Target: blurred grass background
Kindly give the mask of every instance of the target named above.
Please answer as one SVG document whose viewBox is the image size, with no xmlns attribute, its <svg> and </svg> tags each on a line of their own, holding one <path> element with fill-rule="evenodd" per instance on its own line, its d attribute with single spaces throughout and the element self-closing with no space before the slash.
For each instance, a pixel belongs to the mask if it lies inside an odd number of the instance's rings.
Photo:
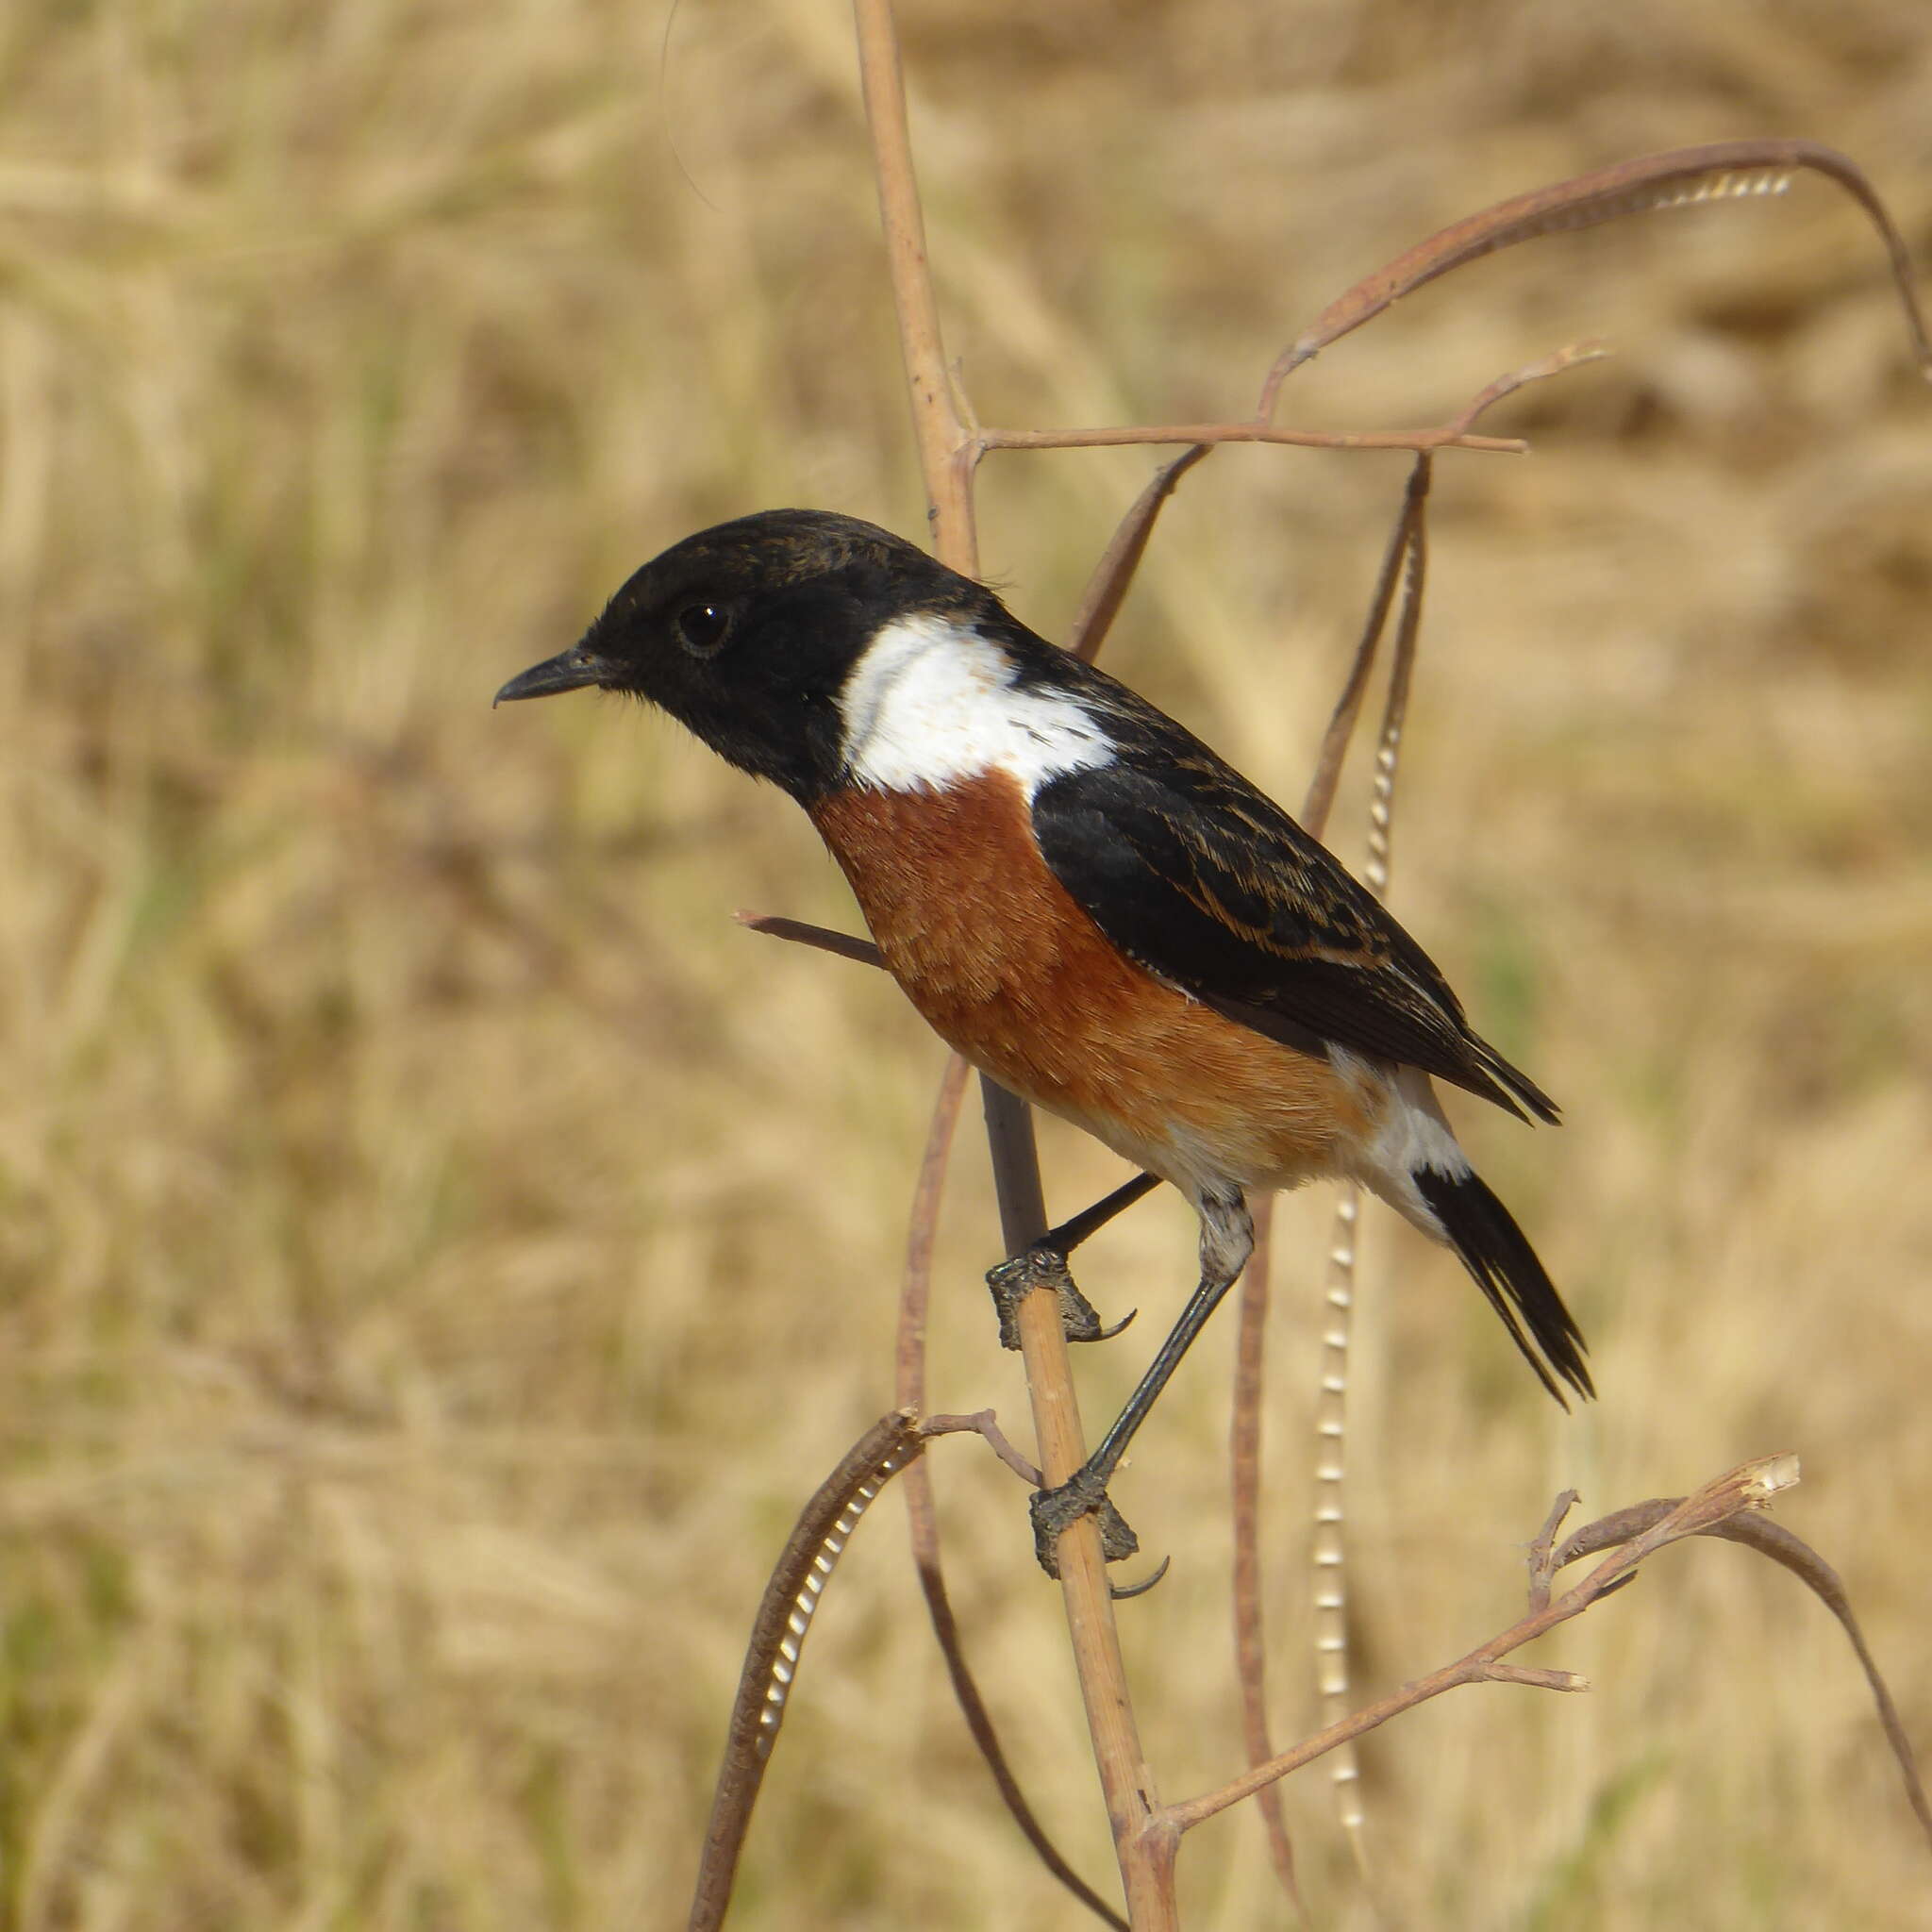
<svg viewBox="0 0 1932 1932">
<path fill-rule="evenodd" d="M 664 8 L 348 0 L 328 8 L 16 0 L 0 22 L 0 1895 L 7 1927 L 613 1927 L 679 1924 L 740 1646 L 765 1570 L 799 1501 L 890 1396 L 889 1335 L 908 1192 L 940 1054 L 876 976 L 743 933 L 738 905 L 852 923 L 809 827 L 656 719 L 590 699 L 491 715 L 506 676 L 569 640 L 643 557 L 690 528 L 762 505 L 841 508 L 918 532 L 846 14 L 829 0 Z M 1601 1510 L 1795 1447 L 1807 1472 L 1782 1516 L 1840 1567 L 1922 1748 L 1932 1742 L 1932 400 L 1912 375 L 1876 246 L 1849 203 L 1812 182 L 1782 202 L 1656 218 L 1539 245 L 1436 285 L 1296 379 L 1283 419 L 1331 426 L 1439 421 L 1495 373 L 1603 333 L 1625 355 L 1524 395 L 1489 425 L 1533 435 L 1527 460 L 1464 458 L 1441 467 L 1434 586 L 1397 832 L 1396 908 L 1569 1124 L 1537 1135 L 1458 1108 L 1484 1168 L 1544 1253 L 1594 1345 L 1601 1404 L 1565 1422 L 1538 1391 L 1449 1259 L 1376 1219 L 1354 1456 L 1364 1694 L 1435 1665 L 1514 1614 L 1522 1549 L 1558 1486 Z M 1908 0 L 907 0 L 904 25 L 937 271 L 964 378 L 984 420 L 1187 420 L 1246 408 L 1274 349 L 1322 303 L 1394 251 L 1482 203 L 1582 168 L 1692 139 L 1804 133 L 1853 152 L 1932 258 L 1932 13 Z M 1674 1552 L 1543 1659 L 1588 1671 L 1587 1700 L 1501 1689 L 1432 1706 L 1371 1741 L 1364 1759 L 1386 1924 L 1597 1928 L 1923 1924 L 1922 1849 L 1860 1687 L 1829 1620 L 1786 1577 L 1722 1545 Z M 1046 1928 L 1077 1920 L 1017 1845 L 942 1688 L 889 1497 L 858 1539 L 814 1642 L 753 1841 L 735 1924 Z M 1186 484 L 1109 654 L 1117 669 L 1290 800 L 1297 796 L 1398 493 L 1402 458 L 1229 451 Z M 1227 1654 L 1222 1441 L 1231 1326 L 1208 1336 L 1156 1424 L 1121 1499 L 1174 1574 L 1125 1618 L 1153 1762 L 1166 1789 L 1197 1790 L 1237 1751 Z M 1022 1772 L 1078 1863 L 1109 1869 L 1058 1608 L 1025 1550 L 1021 1496 L 988 1457 L 943 1445 L 941 1496 L 962 1618 Z M 1150 460 L 1124 452 L 990 459 L 982 491 L 986 567 L 1049 632 Z M 1316 1257 L 1328 1202 L 1289 1204 L 1269 1412 L 1277 1719 L 1293 1735 L 1312 1708 L 1303 1610 Z M 1017 1361 L 995 1349 L 978 1272 L 996 1257 L 982 1159 L 969 1140 L 947 1208 L 935 1321 L 936 1404 L 1024 1415 Z M 1093 1247 L 1087 1285 L 1165 1320 L 1191 1276 L 1191 1219 L 1152 1203 Z M 1182 1861 L 1190 1924 L 1279 1924 L 1257 1826 L 1233 1816 L 1204 1829 Z M 1333 1925 L 1367 1924 L 1318 1774 L 1289 1789 L 1310 1897 Z M 1071 1133 L 1042 1132 L 1064 1210 L 1119 1177 Z M 1082 1364 L 1097 1417 L 1144 1353 L 1128 1341 Z"/>
</svg>

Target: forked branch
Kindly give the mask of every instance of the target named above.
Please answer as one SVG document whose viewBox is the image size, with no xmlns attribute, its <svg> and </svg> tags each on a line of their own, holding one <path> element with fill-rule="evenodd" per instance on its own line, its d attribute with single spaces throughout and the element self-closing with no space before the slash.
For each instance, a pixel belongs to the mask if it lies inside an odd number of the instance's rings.
<svg viewBox="0 0 1932 1932">
<path fill-rule="evenodd" d="M 1753 1460 L 1703 1486 L 1630 1539 L 1578 1585 L 1526 1615 L 1455 1662 L 1401 1687 L 1382 1699 L 1212 1791 L 1164 1808 L 1160 1827 L 1180 1833 L 1335 1748 L 1453 1689 L 1484 1680 L 1531 1684 L 1574 1691 L 1588 1688 L 1586 1680 L 1568 1672 L 1526 1674 L 1515 1667 L 1501 1667 L 1501 1659 L 1582 1612 L 1624 1582 L 1644 1559 L 1667 1544 L 1727 1523 L 1746 1511 L 1759 1509 L 1799 1479 L 1796 1457 L 1781 1455 Z"/>
</svg>

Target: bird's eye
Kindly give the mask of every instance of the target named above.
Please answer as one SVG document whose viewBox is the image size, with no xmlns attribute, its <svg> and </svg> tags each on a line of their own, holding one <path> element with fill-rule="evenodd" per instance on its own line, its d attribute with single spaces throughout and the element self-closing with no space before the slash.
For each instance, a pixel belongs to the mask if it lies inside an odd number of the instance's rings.
<svg viewBox="0 0 1932 1932">
<path fill-rule="evenodd" d="M 725 607 L 711 602 L 699 602 L 680 609 L 674 621 L 674 626 L 680 642 L 695 656 L 708 657 L 722 647 L 731 628 L 732 614 Z"/>
</svg>

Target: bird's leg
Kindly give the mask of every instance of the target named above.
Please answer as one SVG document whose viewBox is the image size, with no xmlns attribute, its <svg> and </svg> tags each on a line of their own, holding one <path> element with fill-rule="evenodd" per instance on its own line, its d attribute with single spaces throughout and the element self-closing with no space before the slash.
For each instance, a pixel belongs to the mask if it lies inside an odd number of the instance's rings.
<svg viewBox="0 0 1932 1932">
<path fill-rule="evenodd" d="M 1053 1290 L 1058 1302 L 1063 1329 L 1070 1342 L 1108 1340 L 1126 1326 L 1133 1314 L 1108 1328 L 1072 1279 L 1067 1261 L 1073 1250 L 1158 1184 L 1158 1177 L 1143 1172 L 1087 1209 L 1043 1234 L 1024 1252 L 997 1265 L 985 1276 L 999 1317 L 999 1337 L 1002 1347 L 1017 1351 L 1021 1346 L 1017 1319 L 1018 1303 L 1040 1288 Z"/>
<path fill-rule="evenodd" d="M 1232 1187 L 1201 1196 L 1201 1279 L 1184 1310 L 1121 1413 L 1086 1463 L 1061 1485 L 1034 1492 L 1031 1508 L 1038 1558 L 1049 1575 L 1058 1575 L 1057 1546 L 1058 1536 L 1084 1514 L 1100 1514 L 1104 1551 L 1108 1561 L 1133 1554 L 1139 1542 L 1110 1502 L 1106 1491 L 1132 1439 L 1184 1355 L 1246 1264 L 1254 1246 L 1252 1219 L 1241 1189 Z"/>
</svg>

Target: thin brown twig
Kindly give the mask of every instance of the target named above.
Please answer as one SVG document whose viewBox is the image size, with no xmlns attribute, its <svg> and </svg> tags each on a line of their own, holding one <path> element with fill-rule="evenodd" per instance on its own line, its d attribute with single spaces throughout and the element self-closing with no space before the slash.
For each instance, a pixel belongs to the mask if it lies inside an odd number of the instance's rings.
<svg viewBox="0 0 1932 1932">
<path fill-rule="evenodd" d="M 1850 158 L 1819 143 L 1801 140 L 1759 139 L 1702 144 L 1643 156 L 1508 198 L 1444 228 L 1360 280 L 1334 302 L 1276 359 L 1264 382 L 1257 415 L 1271 420 L 1284 379 L 1316 354 L 1428 282 L 1486 255 L 1535 239 L 1637 213 L 1765 192 L 1792 171 L 1810 170 L 1834 180 L 1858 202 L 1880 235 L 1921 372 L 1932 379 L 1932 344 L 1915 291 L 1910 258 L 1902 237 L 1869 179 Z"/>
<path fill-rule="evenodd" d="M 1158 1824 L 1181 1833 L 1345 1742 L 1452 1689 L 1490 1679 L 1499 1659 L 1589 1608 L 1657 1549 L 1766 1504 L 1771 1497 L 1797 1481 L 1796 1457 L 1781 1455 L 1754 1460 L 1711 1481 L 1609 1557 L 1578 1584 L 1541 1610 L 1531 1612 L 1453 1663 L 1409 1683 L 1270 1760 L 1197 1797 L 1164 1807 Z"/>
<path fill-rule="evenodd" d="M 930 1518 L 930 1480 L 924 1485 L 928 1532 L 914 1528 L 914 1557 L 930 1621 L 962 1716 L 1010 1816 L 1049 1874 L 1092 1913 L 1121 1932 L 1126 1932 L 1126 1922 L 1070 1865 L 1042 1825 L 1020 1786 L 1001 1744 L 988 1707 L 966 1660 L 963 1641 L 940 1564 L 936 1520 Z M 917 1482 L 923 1463 L 909 1472 Z"/>
<path fill-rule="evenodd" d="M 1568 1488 L 1557 1495 L 1546 1519 L 1529 1546 L 1527 1558 L 1530 1577 L 1527 1607 L 1534 1611 L 1546 1607 L 1550 1599 L 1553 1579 L 1559 1566 L 1556 1552 L 1556 1538 L 1563 1522 L 1579 1500 L 1578 1491 Z"/>
<path fill-rule="evenodd" d="M 1561 1692 L 1580 1692 L 1591 1689 L 1591 1681 L 1580 1674 L 1562 1670 L 1519 1666 L 1491 1661 L 1484 1672 L 1485 1680 L 1549 1690 Z"/>
<path fill-rule="evenodd" d="M 1369 850 L 1363 881 L 1377 897 L 1386 896 L 1392 859 L 1392 818 L 1395 776 L 1418 646 L 1428 559 L 1426 508 L 1434 460 L 1426 452 L 1417 458 L 1412 469 L 1406 500 L 1408 538 L 1393 653 L 1377 748 L 1374 791 L 1371 804 Z"/>
<path fill-rule="evenodd" d="M 1347 749 L 1360 713 L 1381 638 L 1401 580 L 1423 486 L 1418 470 L 1412 467 L 1407 492 L 1384 553 L 1364 626 L 1352 658 L 1349 674 L 1330 718 L 1302 808 L 1301 823 L 1311 837 L 1322 839 L 1331 811 Z"/>
<path fill-rule="evenodd" d="M 1457 427 L 1467 430 L 1492 406 L 1525 386 L 1556 376 L 1574 367 L 1608 358 L 1614 353 L 1607 343 L 1593 339 L 1571 344 L 1532 364 L 1499 375 L 1481 391 L 1454 421 Z"/>
<path fill-rule="evenodd" d="M 970 1069 L 958 1055 L 949 1055 L 939 1083 L 908 1220 L 907 1255 L 903 1268 L 895 1340 L 895 1395 L 901 1406 L 917 1414 L 924 1410 L 926 1391 L 926 1336 L 933 1256 L 943 1184 Z"/>
<path fill-rule="evenodd" d="M 1084 662 L 1092 663 L 1106 640 L 1145 551 L 1158 514 L 1183 476 L 1211 452 L 1209 444 L 1193 445 L 1158 471 L 1120 524 L 1090 578 L 1068 631 L 1065 648 Z"/>
<path fill-rule="evenodd" d="M 1529 445 L 1522 439 L 1474 435 L 1448 424 L 1417 430 L 1375 431 L 1324 431 L 1281 429 L 1257 419 L 1173 425 L 1117 425 L 1036 430 L 991 428 L 979 430 L 971 441 L 977 450 L 1032 450 L 1152 445 L 1247 443 L 1282 445 L 1337 451 L 1421 451 L 1453 447 L 1485 454 L 1524 455 Z"/>
<path fill-rule="evenodd" d="M 736 922 L 754 931 L 821 950 L 858 962 L 882 968 L 884 961 L 873 941 L 789 917 L 741 910 L 732 915 Z"/>
<path fill-rule="evenodd" d="M 1269 1725 L 1266 1697 L 1266 1655 L 1259 1554 L 1261 1420 L 1265 1326 L 1269 1303 L 1274 1199 L 1269 1194 L 1255 1204 L 1254 1248 L 1241 1283 L 1229 1454 L 1233 1555 L 1232 1604 L 1236 1661 L 1245 1754 L 1251 1765 L 1266 1762 L 1275 1755 Z M 1271 1784 L 1257 1794 L 1270 1857 L 1275 1874 L 1298 1920 L 1307 1917 L 1297 1881 L 1293 1851 L 1278 1787 Z"/>
<path fill-rule="evenodd" d="M 1138 1932 L 1178 1932 L 1173 1887 L 1174 1840 L 1149 1830 L 1159 1805 L 1141 1749 L 1120 1647 L 1098 1525 L 1090 1516 L 1061 1534 L 1057 1549 L 1063 1602 L 1089 1727 L 1127 1896 L 1128 1917 Z M 1086 1460 L 1086 1445 L 1057 1297 L 1038 1291 L 1020 1300 L 1016 1312 L 1042 1470 L 1051 1485 L 1066 1481 Z M 1020 1253 L 1035 1235 L 1022 1235 L 1025 1174 L 1018 1170 L 1022 1138 L 1036 1193 L 1039 1176 L 1028 1110 L 991 1082 L 982 1082 L 996 1174 L 1008 1175 L 1001 1195 L 1003 1229 L 1008 1252 Z M 1008 1212 L 1008 1200 L 1019 1202 L 1021 1211 Z"/>
<path fill-rule="evenodd" d="M 872 143 L 883 236 L 934 545 L 941 560 L 970 575 L 976 562 L 976 541 L 968 445 L 944 350 L 934 283 L 928 266 L 923 214 L 911 148 L 901 58 L 890 0 L 855 0 L 855 19 L 863 104 Z"/>
<path fill-rule="evenodd" d="M 1883 1729 L 1900 1770 L 1908 1801 L 1927 1843 L 1932 1849 L 1932 1809 L 1905 1725 L 1851 1607 L 1849 1595 L 1834 1568 L 1790 1529 L 1762 1516 L 1742 1516 L 1712 1524 L 1702 1533 L 1746 1545 L 1780 1564 L 1806 1584 L 1839 1621 L 1865 1675 Z M 1564 1543 L 1553 1561 L 1558 1567 L 1645 1530 L 1660 1516 L 1680 1506 L 1680 1499 L 1667 1498 L 1634 1506 L 1579 1530 Z"/>
<path fill-rule="evenodd" d="M 995 1412 L 989 1408 L 968 1413 L 937 1414 L 925 1417 L 920 1424 L 921 1433 L 928 1437 L 968 1433 L 976 1434 L 985 1440 L 999 1458 L 1030 1488 L 1037 1489 L 1042 1485 L 1042 1473 L 1017 1450 L 998 1424 Z"/>
<path fill-rule="evenodd" d="M 1079 1901 L 1111 1925 L 1125 1924 L 1074 1870 L 1050 1838 L 1018 1783 L 967 1657 L 944 1577 L 937 1507 L 929 1463 L 923 1459 L 908 1469 L 905 1485 L 910 1548 L 932 1625 L 961 1715 L 1009 1814 L 1049 1873 Z M 963 1100 L 969 1067 L 958 1055 L 952 1055 L 941 1078 L 908 1222 L 908 1250 L 902 1278 L 895 1352 L 895 1391 L 904 1408 L 915 1414 L 924 1407 L 926 1332 L 934 1246 L 944 1176 Z M 982 1435 L 1024 1479 L 1038 1486 L 1040 1473 L 1013 1449 L 989 1410 L 971 1417 L 927 1417 L 920 1426 L 924 1437 L 970 1428 Z"/>
</svg>

